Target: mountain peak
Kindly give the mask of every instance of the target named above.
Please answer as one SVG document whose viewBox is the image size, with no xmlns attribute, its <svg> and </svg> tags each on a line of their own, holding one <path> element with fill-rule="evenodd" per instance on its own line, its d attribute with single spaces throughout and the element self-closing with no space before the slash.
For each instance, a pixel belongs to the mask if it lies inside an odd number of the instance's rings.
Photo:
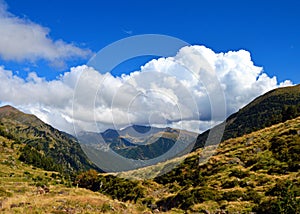
<svg viewBox="0 0 300 214">
<path fill-rule="evenodd" d="M 0 107 L 0 113 L 1 115 L 4 114 L 16 113 L 20 113 L 20 111 L 14 107 L 9 105 L 5 105 L 5 106 Z"/>
<path fill-rule="evenodd" d="M 21 120 L 20 122 L 22 122 L 23 119 L 27 118 L 28 120 L 30 117 L 32 121 L 33 117 L 36 118 L 35 116 L 29 115 L 26 114 L 22 112 L 14 107 L 9 105 L 5 105 L 5 106 L 0 107 L 0 119 L 13 119 L 18 121 Z"/>
<path fill-rule="evenodd" d="M 119 136 L 118 131 L 113 129 L 108 129 L 102 133 L 100 134 L 105 138 L 115 138 Z"/>
<path fill-rule="evenodd" d="M 19 110 L 14 107 L 9 105 L 5 105 L 5 106 L 0 107 L 0 119 L 4 119 L 13 121 L 17 121 L 20 123 L 33 126 L 38 126 L 43 124 L 43 123 L 39 118 L 34 115 L 25 113 Z"/>
</svg>

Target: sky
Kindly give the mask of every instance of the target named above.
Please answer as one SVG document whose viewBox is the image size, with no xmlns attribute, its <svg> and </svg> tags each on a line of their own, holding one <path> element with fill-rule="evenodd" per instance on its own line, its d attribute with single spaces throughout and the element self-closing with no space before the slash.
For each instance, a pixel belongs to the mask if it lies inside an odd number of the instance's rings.
<svg viewBox="0 0 300 214">
<path fill-rule="evenodd" d="M 122 127 L 132 123 L 143 124 L 151 123 L 157 126 L 171 126 L 201 132 L 219 122 L 221 118 L 212 118 L 212 98 L 216 94 L 204 83 L 200 83 L 187 70 L 199 66 L 199 62 L 195 58 L 204 57 L 216 74 L 224 97 L 226 116 L 236 111 L 258 96 L 277 87 L 300 83 L 298 72 L 300 64 L 300 5 L 299 1 L 253 1 L 223 1 L 219 0 L 205 1 L 168 1 L 110 1 L 82 0 L 72 1 L 44 0 L 40 1 L 32 0 L 0 0 L 0 104 L 11 104 L 26 112 L 35 114 L 43 120 L 57 128 L 72 133 L 76 130 L 101 131 L 113 127 Z M 172 36 L 191 44 L 178 50 L 173 56 L 166 57 L 150 56 L 140 57 L 121 63 L 110 74 L 87 66 L 89 59 L 100 50 L 121 39 L 144 34 L 158 34 Z M 207 74 L 195 73 L 197 78 Z M 81 85 L 76 83 L 85 80 Z M 74 106 L 74 95 L 77 101 Z"/>
</svg>

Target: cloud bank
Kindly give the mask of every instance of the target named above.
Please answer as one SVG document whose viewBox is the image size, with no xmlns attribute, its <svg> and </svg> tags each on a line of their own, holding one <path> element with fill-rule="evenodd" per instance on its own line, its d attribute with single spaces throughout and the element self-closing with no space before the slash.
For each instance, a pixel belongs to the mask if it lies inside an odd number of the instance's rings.
<svg viewBox="0 0 300 214">
<path fill-rule="evenodd" d="M 4 1 L 0 1 L 0 58 L 5 60 L 22 61 L 27 60 L 33 62 L 43 59 L 49 62 L 54 66 L 59 67 L 64 66 L 66 61 L 75 58 L 86 58 L 91 55 L 91 51 L 87 49 L 82 49 L 73 44 L 64 42 L 63 40 L 52 40 L 49 35 L 50 31 L 49 29 L 33 22 L 25 18 L 20 18 L 12 14 L 7 11 L 7 6 Z"/>
<path fill-rule="evenodd" d="M 13 72 L 0 67 L 0 99 L 3 104 L 11 104 L 27 112 L 35 114 L 46 122 L 61 130 L 73 133 L 73 123 L 78 130 L 95 131 L 103 131 L 108 128 L 120 128 L 132 124 L 150 124 L 158 126 L 168 126 L 201 132 L 220 122 L 211 118 L 211 99 L 220 95 L 209 92 L 208 87 L 214 88 L 217 83 L 221 86 L 225 98 L 227 116 L 236 111 L 258 96 L 272 89 L 283 86 L 292 85 L 290 81 L 278 83 L 276 77 L 270 77 L 263 71 L 262 67 L 255 66 L 248 51 L 242 50 L 223 53 L 216 53 L 210 49 L 203 46 L 188 46 L 180 49 L 174 57 L 155 59 L 142 66 L 140 71 L 136 71 L 120 77 L 114 77 L 110 73 L 102 74 L 94 69 L 85 65 L 72 68 L 55 80 L 47 81 L 33 72 L 28 75 L 27 79 L 20 78 Z M 198 55 L 206 60 L 205 64 L 215 71 L 217 79 L 209 79 L 209 70 L 199 69 Z"/>
</svg>

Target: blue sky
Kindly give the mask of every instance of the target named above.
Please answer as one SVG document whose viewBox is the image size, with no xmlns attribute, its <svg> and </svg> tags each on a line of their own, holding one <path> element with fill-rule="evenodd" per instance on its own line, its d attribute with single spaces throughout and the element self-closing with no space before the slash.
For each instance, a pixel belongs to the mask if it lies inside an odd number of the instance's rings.
<svg viewBox="0 0 300 214">
<path fill-rule="evenodd" d="M 146 1 L 110 1 L 82 0 L 72 1 L 50 0 L 37 1 L 33 0 L 9 0 L 7 3 L 9 12 L 21 18 L 29 19 L 33 22 L 50 29 L 50 37 L 54 40 L 61 39 L 66 42 L 71 42 L 82 48 L 87 48 L 95 52 L 115 41 L 133 35 L 152 33 L 157 34 L 164 34 L 177 37 L 191 44 L 202 44 L 217 52 L 226 52 L 230 50 L 244 49 L 249 51 L 255 64 L 263 67 L 265 72 L 272 76 L 276 75 L 279 81 L 290 79 L 295 83 L 300 83 L 300 78 L 298 74 L 300 65 L 300 2 L 295 0 L 276 1 L 229 1 L 193 1 L 189 0 L 181 1 L 160 1 L 156 0 Z M 29 68 L 48 79 L 52 79 L 72 66 L 84 64 L 86 59 L 69 60 L 64 68 L 49 67 L 47 62 L 42 60 L 32 63 L 25 61 L 17 62 L 12 60 L 6 61 L 2 59 L 0 63 L 9 69 L 18 70 L 26 77 L 26 72 L 21 71 L 23 67 Z M 137 68 L 150 58 L 145 58 L 128 64 L 121 69 L 129 69 Z"/>
<path fill-rule="evenodd" d="M 0 105 L 10 104 L 26 112 L 34 114 L 46 122 L 61 130 L 73 133 L 75 128 L 91 131 L 103 131 L 108 128 L 124 127 L 133 124 L 167 126 L 201 132 L 220 122 L 221 118 L 211 119 L 211 113 L 214 109 L 211 104 L 212 99 L 224 93 L 224 107 L 220 106 L 227 116 L 243 107 L 256 97 L 274 88 L 300 83 L 299 71 L 300 63 L 300 2 L 295 0 L 278 1 L 238 0 L 185 1 L 171 0 L 132 1 L 60 0 L 0 0 Z M 89 58 L 108 45 L 121 39 L 144 34 L 158 34 L 171 36 L 182 40 L 192 45 L 183 48 L 169 58 L 161 58 L 152 56 L 138 57 L 122 63 L 110 74 L 105 75 L 86 66 Z M 211 81 L 211 86 L 222 88 L 221 92 L 206 90 L 205 84 L 199 82 L 200 77 L 211 74 L 194 72 L 196 77 L 187 72 L 186 67 L 192 70 L 201 64 L 203 55 L 208 63 L 214 70 L 219 81 Z M 75 84 L 84 80 L 81 85 Z M 148 72 L 156 70 L 155 74 Z"/>
</svg>

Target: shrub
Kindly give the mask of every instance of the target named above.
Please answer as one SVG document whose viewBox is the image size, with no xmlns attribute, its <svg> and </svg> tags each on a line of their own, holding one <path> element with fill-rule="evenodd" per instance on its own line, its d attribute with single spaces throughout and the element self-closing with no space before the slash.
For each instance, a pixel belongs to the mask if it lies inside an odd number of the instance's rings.
<svg viewBox="0 0 300 214">
<path fill-rule="evenodd" d="M 256 180 L 257 183 L 255 184 L 258 186 L 262 186 L 266 184 L 266 183 L 270 181 L 269 178 L 265 177 L 261 175 L 257 177 Z"/>
<path fill-rule="evenodd" d="M 199 203 L 203 203 L 202 202 L 211 200 L 215 201 L 219 201 L 221 198 L 221 194 L 216 190 L 212 188 L 206 187 L 202 187 L 204 188 L 200 188 L 193 191 L 193 193 L 197 199 L 198 204 Z"/>
<path fill-rule="evenodd" d="M 110 212 L 113 208 L 112 207 L 110 204 L 104 203 L 101 207 L 100 209 L 102 213 Z"/>
<path fill-rule="evenodd" d="M 100 188 L 100 184 L 97 171 L 91 169 L 85 172 L 80 173 L 76 178 L 74 183 L 80 187 L 92 190 L 93 191 L 98 191 Z"/>
<path fill-rule="evenodd" d="M 11 197 L 12 195 L 12 193 L 11 192 L 7 192 L 4 188 L 0 187 L 0 197 Z"/>
<path fill-rule="evenodd" d="M 24 175 L 30 175 L 30 172 L 26 171 L 24 171 Z"/>
<path fill-rule="evenodd" d="M 94 170 L 89 170 L 78 175 L 75 180 L 74 184 L 79 186 L 85 188 L 89 189 L 93 191 L 98 191 L 107 195 L 110 195 L 113 199 L 117 199 L 123 201 L 132 201 L 136 202 L 139 198 L 143 198 L 145 190 L 142 186 L 140 186 L 138 181 L 132 181 L 122 178 L 111 175 L 104 176 L 100 175 Z"/>
<path fill-rule="evenodd" d="M 268 191 L 267 190 L 266 195 L 269 195 L 274 196 L 262 202 L 257 206 L 252 210 L 258 213 L 288 213 L 286 214 L 293 213 L 300 213 L 300 200 L 297 196 L 297 192 L 296 188 L 293 183 L 294 182 L 287 180 L 289 181 L 281 181 L 277 182 L 275 186 Z"/>
<path fill-rule="evenodd" d="M 262 196 L 254 190 L 252 189 L 248 189 L 243 196 L 242 195 L 244 201 L 252 201 L 257 204 L 260 203 Z"/>
<path fill-rule="evenodd" d="M 37 167 L 50 171 L 62 171 L 62 167 L 55 163 L 53 159 L 49 157 L 47 157 L 41 153 L 36 149 L 33 147 L 29 145 L 27 145 L 19 151 L 21 151 L 20 157 L 19 155 L 19 160 L 28 164 L 32 164 L 33 166 Z"/>
<path fill-rule="evenodd" d="M 300 150 L 300 137 L 297 133 L 297 130 L 292 129 L 283 133 L 279 136 L 277 136 L 271 139 L 271 145 L 270 149 L 273 153 L 274 157 L 278 160 L 282 162 L 286 162 L 288 165 L 288 170 L 291 171 L 297 171 L 299 170 L 300 160 L 299 156 Z"/>
<path fill-rule="evenodd" d="M 231 201 L 237 201 L 238 199 L 242 199 L 244 195 L 244 193 L 242 191 L 238 190 L 234 190 L 232 191 L 224 192 L 223 195 L 222 199 L 224 200 Z"/>
<path fill-rule="evenodd" d="M 230 177 L 233 176 L 241 179 L 246 177 L 250 175 L 249 174 L 247 171 L 245 171 L 238 169 L 233 169 L 229 175 Z"/>
<path fill-rule="evenodd" d="M 218 201 L 221 199 L 221 195 L 218 191 L 208 187 L 202 187 L 204 188 L 200 188 L 192 190 L 187 189 L 179 192 L 177 195 L 164 198 L 157 202 L 157 206 L 162 208 L 165 212 L 175 207 L 178 208 L 185 210 L 189 209 L 192 205 L 206 201 L 212 200 L 213 201 Z"/>
<path fill-rule="evenodd" d="M 239 181 L 236 179 L 232 179 L 234 180 L 227 180 L 222 184 L 222 188 L 228 189 L 229 188 L 233 188 L 239 185 Z"/>
</svg>

